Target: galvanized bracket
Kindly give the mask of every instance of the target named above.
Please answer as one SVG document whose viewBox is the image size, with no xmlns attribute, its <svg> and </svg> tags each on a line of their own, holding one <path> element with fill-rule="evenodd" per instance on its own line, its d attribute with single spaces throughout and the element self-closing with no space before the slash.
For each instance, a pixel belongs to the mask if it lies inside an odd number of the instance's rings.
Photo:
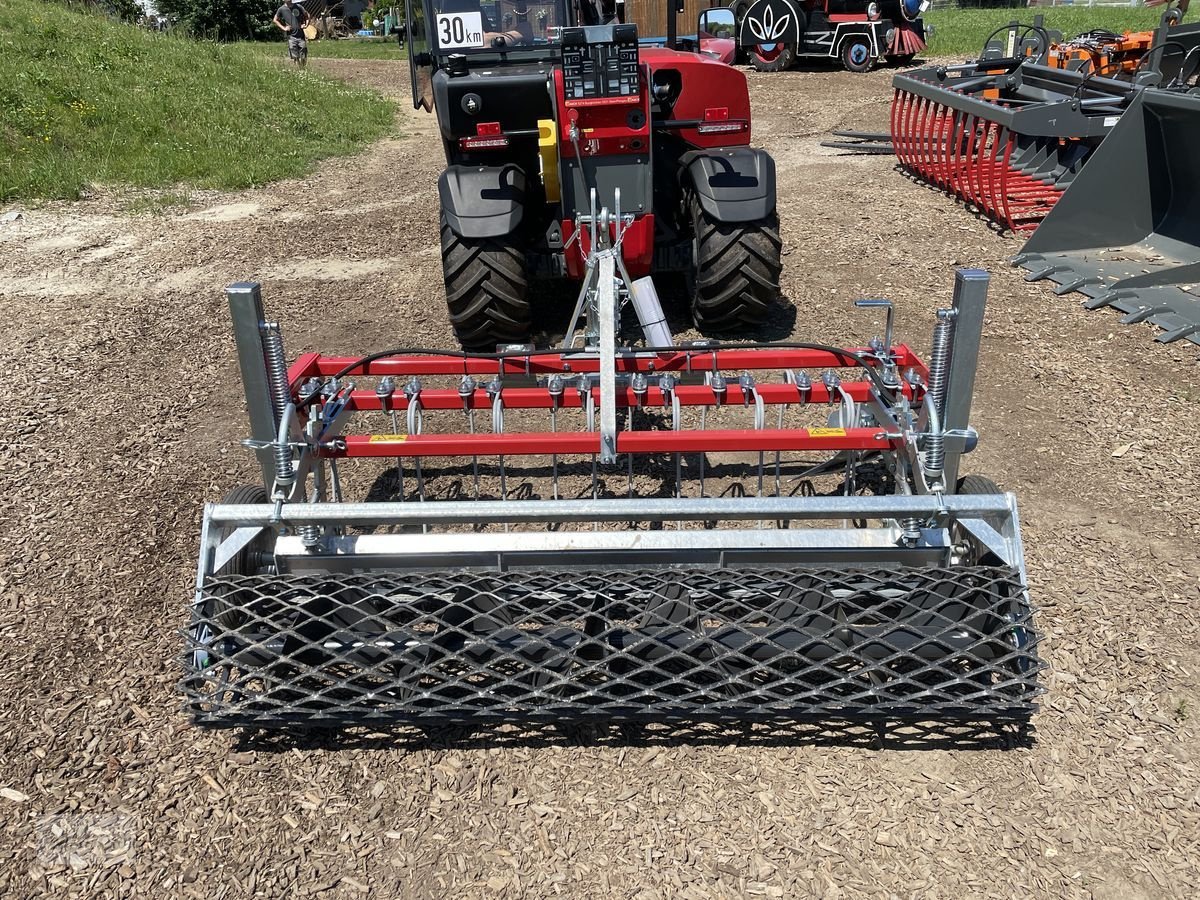
<svg viewBox="0 0 1200 900">
<path fill-rule="evenodd" d="M 974 445 L 969 438 L 969 422 L 981 341 L 989 280 L 988 272 L 980 269 L 960 269 L 956 271 L 952 305 L 956 312 L 954 336 L 951 350 L 946 392 L 941 419 L 941 426 L 945 433 L 944 481 L 948 492 L 953 492 L 958 478 L 961 455 Z"/>
</svg>

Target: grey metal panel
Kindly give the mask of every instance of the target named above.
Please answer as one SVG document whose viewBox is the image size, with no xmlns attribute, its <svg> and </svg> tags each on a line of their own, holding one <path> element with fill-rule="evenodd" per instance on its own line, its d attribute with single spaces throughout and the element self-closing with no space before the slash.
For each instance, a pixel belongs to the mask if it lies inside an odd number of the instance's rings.
<svg viewBox="0 0 1200 900">
<path fill-rule="evenodd" d="M 277 539 L 274 555 L 280 572 L 299 574 L 311 572 L 365 572 L 415 568 L 446 572 L 474 569 L 510 570 L 514 568 L 583 567 L 619 570 L 632 567 L 694 565 L 722 566 L 800 564 L 859 566 L 902 565 L 947 565 L 950 561 L 950 545 L 946 530 L 925 530 L 923 543 L 912 548 L 900 545 L 901 529 L 892 527 L 876 529 L 803 529 L 756 531 L 737 530 L 583 531 L 371 535 L 339 537 L 324 542 L 319 553 L 305 548 L 301 538 L 288 536 Z"/>
<path fill-rule="evenodd" d="M 250 436 L 254 441 L 273 442 L 276 438 L 276 428 L 260 331 L 264 318 L 260 284 L 251 282 L 238 282 L 226 288 L 226 294 L 231 314 L 250 426 Z M 255 451 L 262 473 L 264 488 L 269 492 L 276 477 L 271 447 L 261 447 Z"/>
<path fill-rule="evenodd" d="M 597 209 L 605 207 L 614 211 L 617 205 L 615 201 L 616 189 L 620 190 L 622 213 L 644 213 L 652 211 L 652 174 L 647 150 L 646 154 L 596 157 L 585 156 L 582 170 L 578 159 L 566 158 L 561 159 L 562 177 L 562 207 L 567 213 L 587 211 L 590 207 L 590 188 L 595 187 L 597 191 Z"/>
<path fill-rule="evenodd" d="M 955 275 L 953 307 L 957 312 L 942 419 L 943 428 L 951 432 L 964 430 L 968 427 L 981 340 L 989 277 L 986 271 L 978 269 L 958 269 Z M 949 490 L 953 490 L 958 477 L 962 441 L 948 436 L 944 464 L 945 482 Z"/>
<path fill-rule="evenodd" d="M 338 503 L 287 503 L 277 514 L 273 505 L 211 505 L 207 516 L 214 524 L 239 526 L 317 524 L 356 526 L 367 525 L 509 523 L 585 522 L 745 520 L 800 520 L 959 517 L 1012 517 L 1017 509 L 1013 495 L 966 495 L 956 496 L 896 495 L 892 496 L 814 497 L 762 497 L 675 499 L 530 500 L 517 502 L 465 501 Z"/>
</svg>

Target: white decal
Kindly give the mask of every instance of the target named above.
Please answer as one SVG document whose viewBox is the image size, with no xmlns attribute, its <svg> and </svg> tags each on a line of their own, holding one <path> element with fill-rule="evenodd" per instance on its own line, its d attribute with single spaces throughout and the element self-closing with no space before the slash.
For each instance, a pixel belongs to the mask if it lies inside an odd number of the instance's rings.
<svg viewBox="0 0 1200 900">
<path fill-rule="evenodd" d="M 749 16 L 746 21 L 754 35 L 763 43 L 773 43 L 783 36 L 790 21 L 790 14 L 786 14 L 776 21 L 773 7 L 769 5 L 765 9 L 761 22 Z"/>
<path fill-rule="evenodd" d="M 480 48 L 484 46 L 482 16 L 480 12 L 438 14 L 436 18 L 436 31 L 438 47 L 442 49 L 463 48 Z"/>
</svg>

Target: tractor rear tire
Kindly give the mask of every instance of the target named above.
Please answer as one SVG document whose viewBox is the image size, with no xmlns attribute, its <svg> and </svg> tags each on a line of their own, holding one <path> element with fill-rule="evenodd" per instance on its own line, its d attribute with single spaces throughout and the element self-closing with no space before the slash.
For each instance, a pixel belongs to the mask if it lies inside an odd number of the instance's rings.
<svg viewBox="0 0 1200 900">
<path fill-rule="evenodd" d="M 795 63 L 796 57 L 793 47 L 785 45 L 780 45 L 773 51 L 765 54 L 760 51 L 759 45 L 752 46 L 748 53 L 750 63 L 756 71 L 771 73 L 785 71 Z"/>
<path fill-rule="evenodd" d="M 779 293 L 781 243 L 777 216 L 773 213 L 765 219 L 752 222 L 726 223 L 716 221 L 705 212 L 698 199 L 693 195 L 690 200 L 693 231 L 693 259 L 688 271 L 688 284 L 693 318 L 697 328 L 706 333 L 729 333 L 755 329 L 765 321 Z"/>
<path fill-rule="evenodd" d="M 528 276 L 525 255 L 513 236 L 498 238 L 464 238 L 453 232 L 443 214 L 441 221 L 441 245 L 445 286 L 450 322 L 463 349 L 474 352 L 494 352 L 498 344 L 529 342 L 531 329 L 531 316 L 528 296 Z"/>
</svg>

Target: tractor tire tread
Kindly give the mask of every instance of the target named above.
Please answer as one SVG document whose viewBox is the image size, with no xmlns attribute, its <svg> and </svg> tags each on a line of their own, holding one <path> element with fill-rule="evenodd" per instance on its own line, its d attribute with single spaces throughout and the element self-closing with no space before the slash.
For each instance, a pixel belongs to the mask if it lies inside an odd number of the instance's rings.
<svg viewBox="0 0 1200 900">
<path fill-rule="evenodd" d="M 528 295 L 528 275 L 523 251 L 511 242 L 496 238 L 468 239 L 455 234 L 443 215 L 441 226 L 441 245 L 446 296 L 450 322 L 460 343 L 466 351 L 492 352 L 497 344 L 527 342 L 531 331 L 531 316 Z"/>
<path fill-rule="evenodd" d="M 692 313 L 697 327 L 706 332 L 731 332 L 757 328 L 765 321 L 779 292 L 781 243 L 777 216 L 773 214 L 764 220 L 746 223 L 723 223 L 710 219 L 693 197 L 693 226 L 695 230 L 697 254 L 692 289 Z"/>
</svg>

